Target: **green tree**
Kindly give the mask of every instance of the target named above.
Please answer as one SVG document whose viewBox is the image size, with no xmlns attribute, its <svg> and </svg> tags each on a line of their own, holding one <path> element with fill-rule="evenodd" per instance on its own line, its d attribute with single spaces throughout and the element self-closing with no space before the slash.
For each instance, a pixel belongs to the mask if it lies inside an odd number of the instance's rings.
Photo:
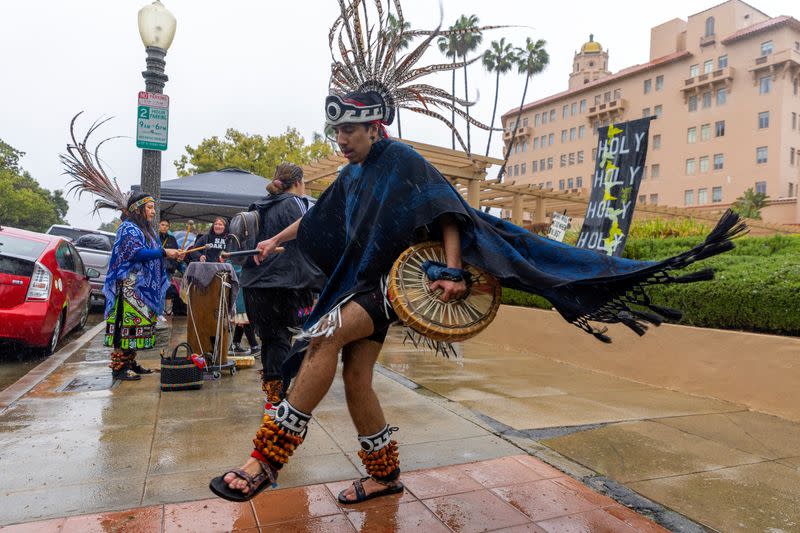
<svg viewBox="0 0 800 533">
<path fill-rule="evenodd" d="M 116 233 L 117 230 L 121 222 L 119 218 L 116 218 L 108 222 L 105 222 L 99 225 L 98 230 Z"/>
<path fill-rule="evenodd" d="M 761 209 L 767 206 L 766 200 L 769 198 L 765 193 L 759 192 L 755 192 L 752 188 L 748 188 L 742 196 L 738 197 L 731 207 L 731 210 L 737 213 L 743 217 L 757 220 L 761 220 Z"/>
<path fill-rule="evenodd" d="M 506 43 L 505 38 L 502 38 L 498 41 L 492 41 L 491 45 L 485 52 L 483 58 L 483 64 L 487 72 L 496 72 L 496 85 L 492 117 L 490 125 L 493 129 L 496 115 L 496 111 L 499 93 L 499 83 L 500 75 L 509 71 L 517 62 L 517 53 L 511 43 Z M 485 155 L 488 156 L 493 132 L 490 128 Z"/>
<path fill-rule="evenodd" d="M 53 192 L 41 187 L 35 179 L 19 165 L 19 161 L 24 156 L 24 152 L 17 150 L 0 139 L 0 208 L 0 223 L 7 225 L 40 232 L 46 231 L 53 224 L 64 223 L 64 217 L 68 210 L 68 204 L 60 189 Z"/>
<path fill-rule="evenodd" d="M 405 21 L 401 24 L 393 14 L 389 13 L 387 20 L 387 38 L 388 42 L 397 41 L 396 53 L 408 48 L 412 38 L 404 32 L 409 31 L 411 26 L 410 22 Z M 402 138 L 402 130 L 400 120 L 400 111 L 398 107 L 396 111 L 396 116 L 398 127 L 398 136 Z M 397 63 L 395 54 L 395 67 Z M 390 1 L 389 6 L 392 6 Z"/>
<path fill-rule="evenodd" d="M 178 175 L 182 177 L 200 173 L 214 171 L 230 167 L 236 167 L 267 178 L 271 178 L 277 165 L 286 162 L 302 165 L 322 158 L 333 153 L 333 149 L 320 134 L 315 133 L 311 143 L 306 145 L 305 140 L 295 128 L 288 128 L 284 134 L 277 136 L 263 136 L 256 134 L 247 134 L 231 128 L 227 130 L 223 140 L 216 136 L 202 140 L 196 147 L 187 145 L 185 149 L 187 153 L 181 156 L 174 162 Z"/>
<path fill-rule="evenodd" d="M 515 119 L 512 123 L 513 127 L 512 137 L 506 149 L 504 159 L 504 163 L 499 172 L 498 177 L 501 182 L 505 172 L 507 161 L 516 138 L 517 128 L 521 117 L 530 78 L 543 70 L 549 62 L 549 55 L 545 49 L 546 42 L 541 39 L 534 41 L 528 36 L 525 46 L 521 48 L 517 48 L 517 60 L 518 72 L 525 75 L 525 83 L 522 97 L 518 112 Z"/>
</svg>

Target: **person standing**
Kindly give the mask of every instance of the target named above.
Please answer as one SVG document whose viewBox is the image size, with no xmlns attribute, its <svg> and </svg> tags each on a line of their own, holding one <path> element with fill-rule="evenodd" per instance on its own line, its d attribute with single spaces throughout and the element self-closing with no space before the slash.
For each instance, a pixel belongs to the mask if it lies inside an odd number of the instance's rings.
<svg viewBox="0 0 800 533">
<path fill-rule="evenodd" d="M 309 262 L 293 242 L 289 242 L 283 253 L 271 255 L 258 266 L 251 257 L 244 263 L 240 279 L 240 286 L 243 290 L 247 314 L 261 339 L 262 385 L 268 411 L 281 400 L 283 385 L 281 367 L 290 352 L 292 333 L 290 329 L 300 327 L 312 310 L 314 293 L 322 287 L 323 276 L 316 266 Z M 310 201 L 304 195 L 303 171 L 298 165 L 283 163 L 277 166 L 273 179 L 267 186 L 268 196 L 252 206 L 250 210 L 257 210 L 260 218 L 258 241 L 264 240 L 276 235 L 303 216 L 310 209 Z"/>
<path fill-rule="evenodd" d="M 170 315 L 172 312 L 173 303 L 178 294 L 172 282 L 172 277 L 179 268 L 180 262 L 174 259 L 169 258 L 165 258 L 165 267 L 169 284 L 165 297 L 164 306 L 164 315 Z M 178 243 L 174 236 L 170 231 L 170 220 L 160 220 L 159 227 L 158 239 L 163 249 L 179 249 Z M 163 318 L 163 314 L 158 319 L 160 320 Z"/>
<path fill-rule="evenodd" d="M 207 233 L 198 237 L 193 246 L 194 248 L 202 246 L 206 246 L 205 250 L 199 250 L 191 253 L 190 256 L 191 261 L 209 262 L 223 262 L 221 254 L 226 250 L 227 242 L 227 222 L 225 218 L 216 216 L 214 222 Z"/>
<path fill-rule="evenodd" d="M 125 380 L 139 380 L 141 374 L 149 374 L 153 371 L 142 367 L 136 360 L 137 349 L 149 349 L 155 347 L 155 329 L 158 315 L 163 311 L 163 305 L 169 281 L 165 265 L 165 259 L 180 261 L 184 253 L 174 248 L 163 248 L 152 226 L 152 221 L 155 215 L 155 198 L 142 192 L 131 196 L 122 215 L 122 222 L 118 229 L 103 290 L 106 300 L 105 316 L 106 320 L 106 331 L 104 345 L 112 348 L 110 368 L 114 379 Z"/>
</svg>

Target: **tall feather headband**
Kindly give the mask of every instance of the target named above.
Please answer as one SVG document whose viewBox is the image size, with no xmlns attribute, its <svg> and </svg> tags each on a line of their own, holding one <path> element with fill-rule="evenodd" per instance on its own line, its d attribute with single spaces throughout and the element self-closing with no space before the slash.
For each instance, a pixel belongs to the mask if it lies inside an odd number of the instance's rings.
<svg viewBox="0 0 800 533">
<path fill-rule="evenodd" d="M 462 109 L 475 103 L 454 96 L 447 91 L 418 81 L 422 77 L 435 73 L 456 70 L 479 60 L 480 55 L 468 61 L 437 64 L 420 67 L 416 66 L 434 39 L 440 36 L 453 36 L 499 28 L 505 26 L 488 26 L 456 30 L 441 30 L 441 23 L 433 30 L 403 30 L 405 21 L 399 0 L 371 0 L 375 8 L 373 16 L 378 20 L 370 27 L 368 12 L 369 0 L 339 0 L 340 13 L 330 29 L 329 38 L 332 60 L 330 84 L 330 95 L 326 100 L 326 120 L 331 126 L 345 122 L 367 122 L 379 120 L 388 125 L 394 118 L 394 108 L 402 108 L 434 118 L 445 124 L 453 131 L 465 152 L 467 147 L 454 124 L 432 107 L 454 112 L 474 126 L 487 130 L 493 129 L 473 118 Z M 383 104 L 366 107 L 351 105 L 339 95 L 353 92 L 372 92 L 380 96 Z M 422 42 L 407 54 L 397 57 L 403 42 L 408 37 L 423 37 Z M 395 8 L 397 31 L 393 31 L 387 14 L 390 2 Z"/>
<path fill-rule="evenodd" d="M 64 173 L 70 176 L 68 193 L 77 191 L 78 198 L 85 192 L 89 192 L 98 196 L 94 203 L 94 212 L 103 208 L 126 211 L 129 195 L 121 191 L 116 180 L 108 177 L 98 155 L 100 147 L 107 141 L 117 137 L 107 138 L 99 142 L 92 152 L 87 147 L 89 136 L 111 118 L 95 121 L 89 128 L 81 141 L 75 135 L 75 123 L 82 112 L 78 112 L 72 119 L 70 123 L 70 133 L 72 142 L 67 144 L 66 153 L 58 155 L 64 169 Z"/>
</svg>

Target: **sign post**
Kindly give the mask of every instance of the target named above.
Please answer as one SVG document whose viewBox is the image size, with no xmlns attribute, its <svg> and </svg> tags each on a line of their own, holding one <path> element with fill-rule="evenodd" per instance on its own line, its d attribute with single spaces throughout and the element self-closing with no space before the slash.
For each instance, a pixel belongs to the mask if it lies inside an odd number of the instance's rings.
<svg viewBox="0 0 800 533">
<path fill-rule="evenodd" d="M 163 151 L 167 149 L 168 139 L 169 97 L 163 94 L 144 91 L 140 91 L 138 95 L 137 127 L 136 142 L 137 148 Z"/>
</svg>

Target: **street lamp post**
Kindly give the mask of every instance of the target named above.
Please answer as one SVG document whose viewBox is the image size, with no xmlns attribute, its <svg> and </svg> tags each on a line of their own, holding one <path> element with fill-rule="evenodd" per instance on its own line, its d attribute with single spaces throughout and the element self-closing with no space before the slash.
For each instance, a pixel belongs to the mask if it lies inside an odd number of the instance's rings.
<svg viewBox="0 0 800 533">
<path fill-rule="evenodd" d="M 146 62 L 146 70 L 142 72 L 145 83 L 145 90 L 149 93 L 155 93 L 162 94 L 168 78 L 165 72 L 165 56 L 174 38 L 176 27 L 176 20 L 172 13 L 164 7 L 160 0 L 156 0 L 151 4 L 144 6 L 138 13 L 138 24 L 139 32 L 147 53 Z M 161 164 L 161 150 L 142 149 L 141 178 L 140 185 L 142 191 L 151 194 L 156 198 L 160 198 Z M 155 224 L 157 225 L 160 213 L 157 208 Z"/>
</svg>

